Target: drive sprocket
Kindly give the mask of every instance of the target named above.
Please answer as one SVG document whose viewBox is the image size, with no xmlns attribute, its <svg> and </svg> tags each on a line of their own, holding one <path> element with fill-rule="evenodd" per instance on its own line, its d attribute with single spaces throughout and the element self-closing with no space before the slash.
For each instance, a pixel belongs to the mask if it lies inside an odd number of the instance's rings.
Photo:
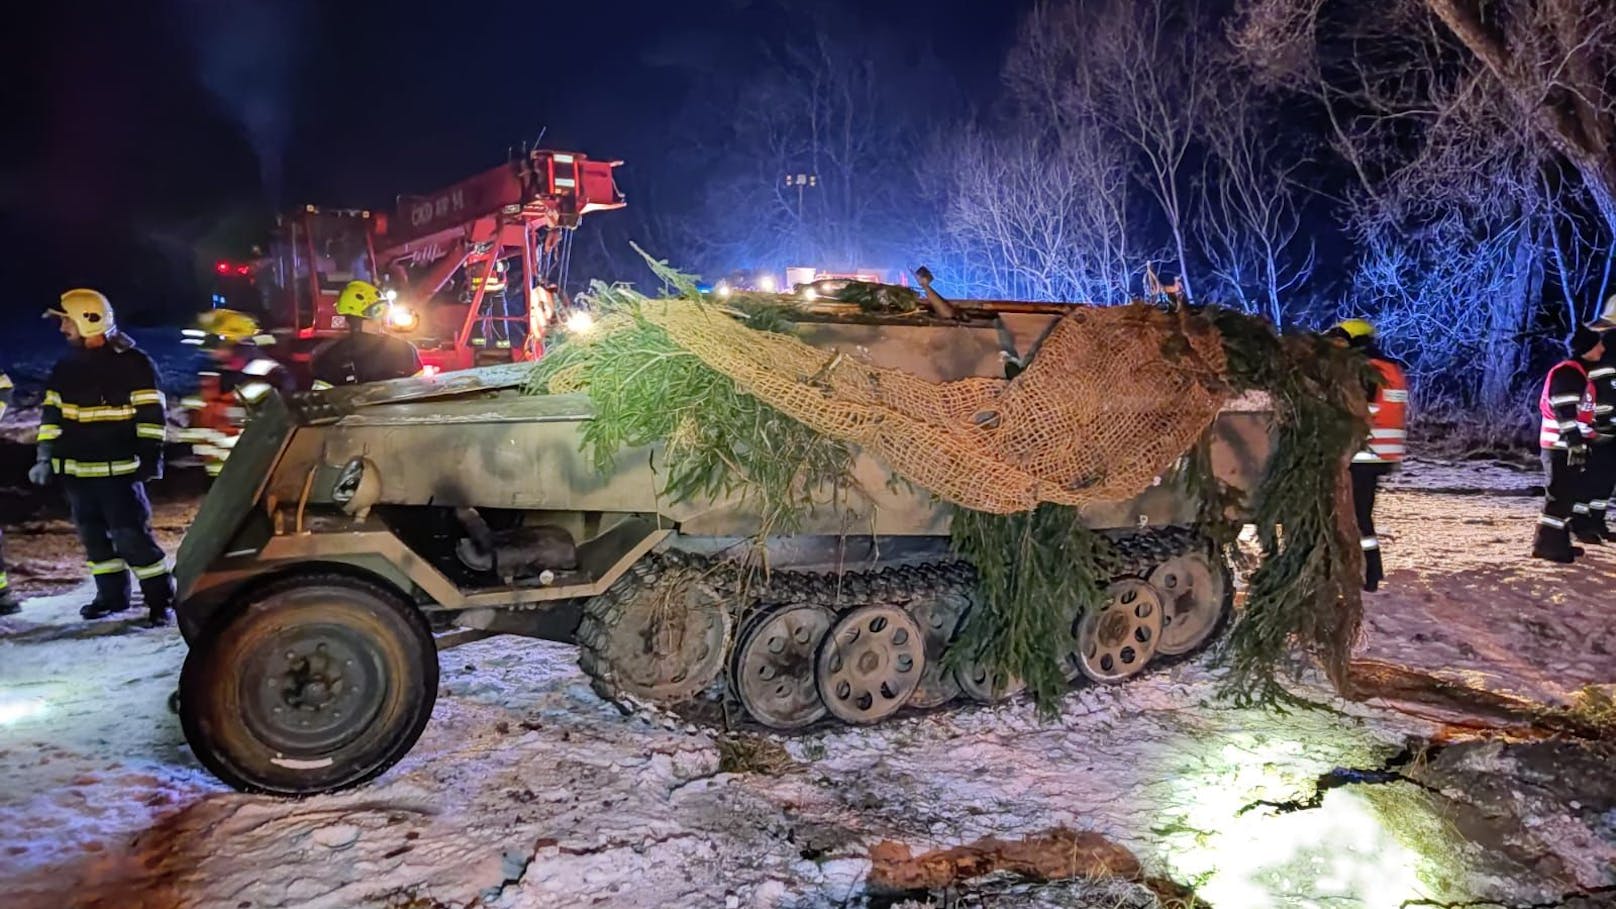
<svg viewBox="0 0 1616 909">
<path fill-rule="evenodd" d="M 624 695 L 662 705 L 673 705 L 691 699 L 711 685 L 721 673 L 731 628 L 729 571 L 706 559 L 674 553 L 648 558 L 623 575 L 606 592 L 585 602 L 579 629 L 580 663 L 598 694 L 610 701 Z"/>
</svg>

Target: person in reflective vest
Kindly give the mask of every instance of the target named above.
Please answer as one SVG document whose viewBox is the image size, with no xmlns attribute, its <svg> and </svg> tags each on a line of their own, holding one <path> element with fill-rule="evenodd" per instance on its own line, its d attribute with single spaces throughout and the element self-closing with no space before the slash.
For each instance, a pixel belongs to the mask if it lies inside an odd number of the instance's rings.
<svg viewBox="0 0 1616 909">
<path fill-rule="evenodd" d="M 151 515 L 144 484 L 162 476 L 166 420 L 165 404 L 154 362 L 116 327 L 113 310 L 104 295 L 89 289 L 73 289 L 62 295 L 59 308 L 45 313 L 56 318 L 72 349 L 56 363 L 48 379 L 37 436 L 37 456 L 29 479 L 41 487 L 60 477 L 96 585 L 95 599 L 79 611 L 85 619 L 101 618 L 130 608 L 130 572 L 138 579 L 152 625 L 167 622 L 175 593 L 165 556 L 151 530 Z"/>
<path fill-rule="evenodd" d="M 1585 502 L 1588 481 L 1584 473 L 1590 454 L 1589 445 L 1594 433 L 1596 391 L 1588 373 L 1604 356 L 1603 335 L 1587 327 L 1578 327 L 1569 345 L 1570 356 L 1549 369 L 1539 396 L 1541 458 L 1546 474 L 1546 493 L 1531 556 L 1559 563 L 1571 563 L 1583 550 L 1571 545 L 1571 526 L 1579 505 Z"/>
<path fill-rule="evenodd" d="M 201 347 L 208 353 L 212 368 L 200 372 L 198 393 L 181 401 L 191 413 L 190 426 L 178 433 L 179 440 L 189 442 L 211 478 L 219 475 L 253 410 L 276 392 L 288 394 L 296 390 L 293 377 L 283 364 L 269 356 L 263 348 L 276 342 L 273 336 L 263 333 L 257 321 L 249 315 L 224 308 L 202 314 L 193 328 L 184 330 L 183 342 Z"/>
<path fill-rule="evenodd" d="M 1582 519 L 1574 506 L 1573 531 L 1577 538 L 1585 542 L 1616 542 L 1616 534 L 1608 526 L 1608 513 L 1613 493 L 1616 489 L 1616 345 L 1606 344 L 1603 356 L 1588 369 L 1588 376 L 1594 387 L 1593 433 L 1589 461 L 1585 474 L 1584 494 L 1578 504 L 1587 506 L 1587 517 Z M 1587 327 L 1592 330 L 1604 333 L 1616 328 L 1616 295 L 1606 301 L 1601 316 Z"/>
<path fill-rule="evenodd" d="M 1370 432 L 1364 448 L 1355 455 L 1350 468 L 1355 512 L 1365 564 L 1364 591 L 1375 592 L 1384 578 L 1381 543 L 1374 526 L 1373 514 L 1380 480 L 1399 466 L 1406 452 L 1406 417 L 1408 401 L 1408 386 L 1403 370 L 1380 352 L 1374 326 L 1364 319 L 1348 319 L 1333 327 L 1326 336 L 1365 355 L 1377 378 L 1365 386 L 1370 420 Z"/>
<path fill-rule="evenodd" d="M 4 559 L 4 531 L 0 528 L 0 616 L 15 614 L 20 611 L 21 605 L 10 586 Z M 0 369 L 0 417 L 3 417 L 13 398 L 14 386 L 12 381 L 4 371 Z"/>
</svg>

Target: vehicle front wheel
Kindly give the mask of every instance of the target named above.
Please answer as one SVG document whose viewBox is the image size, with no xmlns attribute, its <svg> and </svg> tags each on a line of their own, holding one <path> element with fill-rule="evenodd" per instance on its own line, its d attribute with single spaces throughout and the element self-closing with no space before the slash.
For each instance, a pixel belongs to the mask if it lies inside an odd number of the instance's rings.
<svg viewBox="0 0 1616 909">
<path fill-rule="evenodd" d="M 203 632 L 192 645 L 181 673 L 180 714 L 185 737 L 199 760 L 220 779 L 238 790 L 283 795 L 308 795 L 351 787 L 381 774 L 410 751 L 430 717 L 438 687 L 437 652 L 428 624 L 419 611 L 383 586 L 337 573 L 288 578 L 266 586 Z"/>
</svg>

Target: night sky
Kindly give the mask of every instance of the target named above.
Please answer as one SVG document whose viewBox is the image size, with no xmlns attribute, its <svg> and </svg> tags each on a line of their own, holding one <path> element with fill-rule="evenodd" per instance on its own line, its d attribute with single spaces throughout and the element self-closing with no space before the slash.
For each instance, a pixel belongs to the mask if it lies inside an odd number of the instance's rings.
<svg viewBox="0 0 1616 909">
<path fill-rule="evenodd" d="M 305 204 L 383 208 L 399 193 L 422 193 L 492 166 L 545 129 L 544 144 L 627 161 L 619 180 L 632 205 L 652 194 L 664 208 L 681 206 L 679 181 L 659 166 L 669 145 L 703 129 L 691 96 L 707 86 L 743 83 L 781 43 L 812 34 L 816 14 L 942 60 L 964 104 L 990 97 L 1024 2 L 989 0 L 784 3 L 771 0 L 581 3 L 498 0 L 447 3 L 319 2 L 312 0 L 160 0 L 150 3 L 51 3 L 27 45 L 5 59 L 15 109 L 0 176 L 0 241 L 10 286 L 0 298 L 0 311 L 31 316 L 69 285 L 88 284 L 105 289 L 131 321 L 172 319 L 203 304 L 193 299 L 195 262 L 246 241 L 268 211 Z"/>
</svg>

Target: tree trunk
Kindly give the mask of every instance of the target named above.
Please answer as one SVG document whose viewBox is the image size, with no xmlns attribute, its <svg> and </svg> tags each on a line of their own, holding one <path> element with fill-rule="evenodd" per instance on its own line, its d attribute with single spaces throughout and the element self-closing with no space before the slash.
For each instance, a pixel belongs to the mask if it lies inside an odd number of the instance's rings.
<svg viewBox="0 0 1616 909">
<path fill-rule="evenodd" d="M 1172 226 L 1179 265 L 1179 271 L 1178 280 L 1185 300 L 1190 301 L 1195 300 L 1192 290 L 1183 229 L 1178 219 L 1175 215 Z"/>
<path fill-rule="evenodd" d="M 1521 339 L 1531 312 L 1535 312 L 1542 289 L 1542 275 L 1533 229 L 1526 224 L 1519 231 L 1510 265 L 1511 271 L 1505 292 L 1489 306 L 1483 357 L 1479 365 L 1482 370 L 1480 402 L 1486 415 L 1504 418 L 1524 407 L 1515 400 L 1513 384 L 1522 366 L 1526 346 Z"/>
<path fill-rule="evenodd" d="M 1602 85 L 1570 86 L 1554 85 L 1562 79 L 1562 68 L 1556 61 L 1547 61 L 1556 73 L 1534 73 L 1483 18 L 1481 0 L 1425 0 L 1428 8 L 1483 63 L 1526 114 L 1546 140 L 1577 170 L 1612 235 L 1616 235 L 1616 157 L 1611 146 L 1616 140 L 1616 120 L 1596 105 L 1603 94 Z M 1547 91 L 1542 90 L 1545 83 L 1555 86 Z M 1576 51 L 1567 48 L 1568 57 Z"/>
</svg>

